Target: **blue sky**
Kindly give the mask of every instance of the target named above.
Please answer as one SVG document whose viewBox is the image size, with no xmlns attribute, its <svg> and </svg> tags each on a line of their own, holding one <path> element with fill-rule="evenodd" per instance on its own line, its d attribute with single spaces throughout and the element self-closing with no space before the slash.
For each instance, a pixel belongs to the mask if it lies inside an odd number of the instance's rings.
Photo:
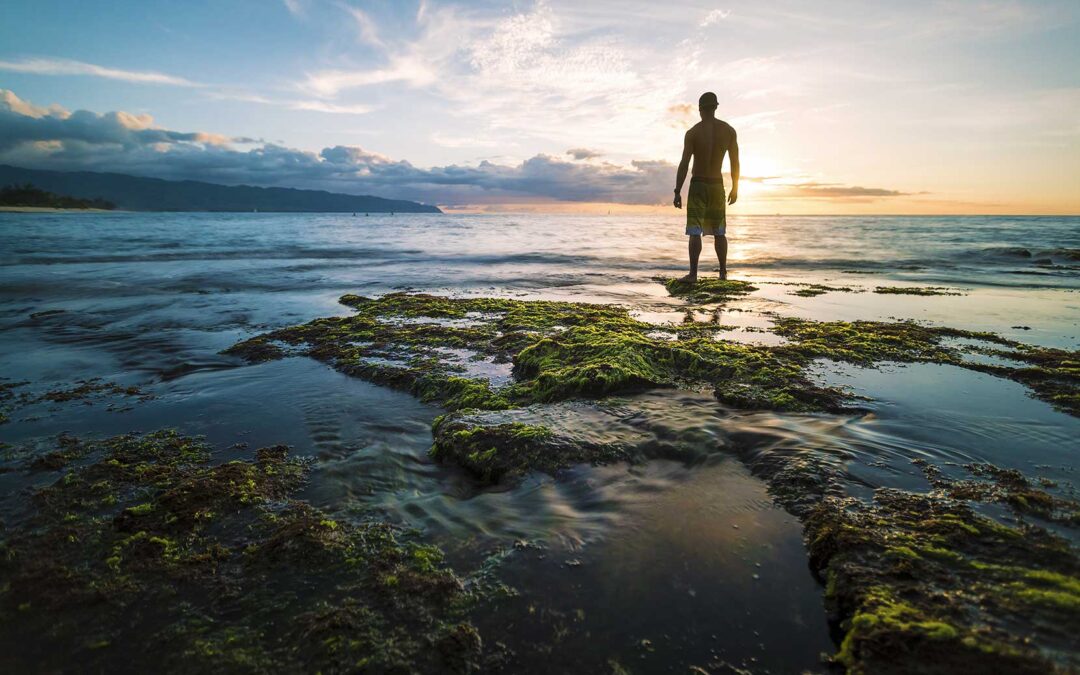
<svg viewBox="0 0 1080 675">
<path fill-rule="evenodd" d="M 113 170 L 172 178 L 307 187 L 408 198 L 471 208 L 584 208 L 612 203 L 650 209 L 670 198 L 683 130 L 696 120 L 695 98 L 707 89 L 720 95 L 718 115 L 737 127 L 743 156 L 742 208 L 747 212 L 1079 212 L 1080 190 L 1080 3 L 1072 2 L 680 2 L 487 2 L 315 0 L 206 2 L 70 2 L 6 0 L 0 13 L 0 161 L 44 168 Z"/>
</svg>

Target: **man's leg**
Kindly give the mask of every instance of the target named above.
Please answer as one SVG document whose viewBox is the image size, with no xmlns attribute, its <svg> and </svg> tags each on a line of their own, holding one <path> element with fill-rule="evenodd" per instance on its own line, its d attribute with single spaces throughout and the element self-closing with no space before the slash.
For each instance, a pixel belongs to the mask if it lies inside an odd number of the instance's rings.
<svg viewBox="0 0 1080 675">
<path fill-rule="evenodd" d="M 714 246 L 719 265 L 719 279 L 726 279 L 727 275 L 726 263 L 728 243 L 725 235 L 718 235 L 714 237 Z M 698 249 L 700 252 L 700 240 Z M 696 264 L 693 266 L 696 271 Z"/>
<path fill-rule="evenodd" d="M 699 259 L 702 248 L 701 235 L 689 235 L 689 243 L 688 248 L 689 252 L 690 272 L 684 279 L 690 281 L 696 281 L 697 277 Z"/>
</svg>

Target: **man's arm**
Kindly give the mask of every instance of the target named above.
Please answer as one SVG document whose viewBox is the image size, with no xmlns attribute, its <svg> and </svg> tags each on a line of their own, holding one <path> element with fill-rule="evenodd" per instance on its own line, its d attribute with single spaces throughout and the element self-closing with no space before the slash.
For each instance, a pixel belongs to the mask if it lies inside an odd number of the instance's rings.
<svg viewBox="0 0 1080 675">
<path fill-rule="evenodd" d="M 684 137 L 684 146 L 681 160 L 678 166 L 675 193 L 673 203 L 676 208 L 682 208 L 681 190 L 688 172 L 693 148 L 691 138 L 691 131 L 687 131 Z"/>
<path fill-rule="evenodd" d="M 739 151 L 736 132 L 732 127 L 731 143 L 729 147 L 730 167 L 732 182 L 732 188 L 729 195 L 728 204 L 730 205 L 736 203 L 738 196 L 738 186 L 740 171 Z"/>
</svg>

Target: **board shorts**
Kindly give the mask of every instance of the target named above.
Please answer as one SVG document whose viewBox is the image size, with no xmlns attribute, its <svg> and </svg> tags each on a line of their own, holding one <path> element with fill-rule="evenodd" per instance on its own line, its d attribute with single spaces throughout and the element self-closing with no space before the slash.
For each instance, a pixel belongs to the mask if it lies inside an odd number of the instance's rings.
<svg viewBox="0 0 1080 675">
<path fill-rule="evenodd" d="M 687 208 L 686 235 L 722 236 L 726 234 L 726 195 L 722 178 L 692 177 L 689 186 Z"/>
</svg>

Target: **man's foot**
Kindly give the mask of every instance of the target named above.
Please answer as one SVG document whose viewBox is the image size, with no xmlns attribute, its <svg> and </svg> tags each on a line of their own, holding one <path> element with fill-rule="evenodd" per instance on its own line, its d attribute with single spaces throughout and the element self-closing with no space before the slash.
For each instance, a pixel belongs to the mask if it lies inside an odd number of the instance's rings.
<svg viewBox="0 0 1080 675">
<path fill-rule="evenodd" d="M 678 280 L 681 283 L 688 283 L 692 284 L 697 282 L 697 278 L 696 274 L 688 274 Z"/>
<path fill-rule="evenodd" d="M 727 280 L 727 273 L 726 269 L 721 269 L 719 272 L 719 279 L 722 280 Z"/>
</svg>

